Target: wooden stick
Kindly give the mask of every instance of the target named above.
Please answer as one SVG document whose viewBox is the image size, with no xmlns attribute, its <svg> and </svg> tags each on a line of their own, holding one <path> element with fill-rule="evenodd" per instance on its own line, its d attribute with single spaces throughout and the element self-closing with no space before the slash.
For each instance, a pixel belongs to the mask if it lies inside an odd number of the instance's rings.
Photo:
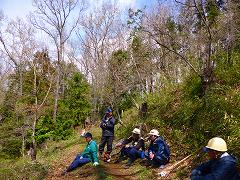
<svg viewBox="0 0 240 180">
<path fill-rule="evenodd" d="M 177 167 L 182 163 L 189 159 L 191 156 L 192 158 L 192 155 L 188 155 L 188 156 L 179 161 L 168 167 L 164 169 L 160 172 L 157 174 L 164 177 L 166 177 Z"/>
</svg>

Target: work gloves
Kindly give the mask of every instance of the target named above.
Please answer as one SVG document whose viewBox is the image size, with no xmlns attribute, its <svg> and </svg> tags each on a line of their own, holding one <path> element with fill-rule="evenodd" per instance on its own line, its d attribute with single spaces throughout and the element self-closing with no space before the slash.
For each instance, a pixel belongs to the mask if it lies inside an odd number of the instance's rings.
<svg viewBox="0 0 240 180">
<path fill-rule="evenodd" d="M 98 166 L 100 164 L 98 162 L 94 162 L 93 165 L 94 166 Z"/>
<path fill-rule="evenodd" d="M 100 125 L 101 128 L 106 128 L 107 124 L 102 122 Z"/>
<path fill-rule="evenodd" d="M 102 123 L 102 126 L 105 127 L 108 125 L 106 123 Z"/>
</svg>

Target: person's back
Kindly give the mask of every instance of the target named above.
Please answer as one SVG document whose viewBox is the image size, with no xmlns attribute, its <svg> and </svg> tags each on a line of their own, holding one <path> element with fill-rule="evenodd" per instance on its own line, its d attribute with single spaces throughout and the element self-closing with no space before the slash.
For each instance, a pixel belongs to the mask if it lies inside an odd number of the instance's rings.
<svg viewBox="0 0 240 180">
<path fill-rule="evenodd" d="M 86 146 L 82 154 L 82 156 L 88 157 L 91 161 L 92 162 L 99 162 L 98 155 L 97 157 L 98 152 L 98 148 L 97 143 L 93 140 L 91 140 Z"/>
<path fill-rule="evenodd" d="M 209 160 L 208 162 L 204 163 L 196 168 L 195 170 L 199 171 L 197 176 L 191 179 L 196 180 L 239 180 L 239 178 L 240 178 L 236 169 L 236 162 L 237 162 L 236 158 L 235 158 L 227 153 L 224 153 L 219 159 Z"/>
<path fill-rule="evenodd" d="M 205 150 L 208 154 L 210 158 L 210 160 L 200 165 L 192 171 L 191 178 L 193 180 L 240 180 L 240 177 L 237 171 L 236 166 L 237 162 L 236 158 L 235 158 L 227 153 L 227 147 L 226 143 L 222 138 L 216 137 L 211 139 L 210 139 L 207 146 L 206 146 Z"/>
<path fill-rule="evenodd" d="M 149 139 L 151 142 L 147 152 L 146 157 L 148 159 L 147 163 L 154 167 L 159 167 L 168 163 L 170 159 L 170 151 L 169 147 L 165 142 L 159 135 L 159 133 L 156 129 L 152 129 L 149 134 L 150 135 Z"/>
<path fill-rule="evenodd" d="M 165 142 L 161 137 L 158 137 L 155 141 L 150 144 L 149 150 L 155 152 L 156 154 L 157 155 L 164 159 L 166 159 L 168 161 L 170 157 L 170 150 L 168 146 Z"/>
</svg>

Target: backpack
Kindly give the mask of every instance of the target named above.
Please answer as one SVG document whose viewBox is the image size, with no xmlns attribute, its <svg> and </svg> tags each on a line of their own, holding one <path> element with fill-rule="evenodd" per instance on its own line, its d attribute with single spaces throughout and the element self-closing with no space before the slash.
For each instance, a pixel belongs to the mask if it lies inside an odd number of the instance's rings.
<svg viewBox="0 0 240 180">
<path fill-rule="evenodd" d="M 170 148 L 168 144 L 167 145 L 165 141 L 163 141 L 164 143 L 164 147 L 165 145 L 164 150 L 165 148 L 165 153 L 168 157 L 169 158 L 171 153 L 170 150 Z"/>
</svg>

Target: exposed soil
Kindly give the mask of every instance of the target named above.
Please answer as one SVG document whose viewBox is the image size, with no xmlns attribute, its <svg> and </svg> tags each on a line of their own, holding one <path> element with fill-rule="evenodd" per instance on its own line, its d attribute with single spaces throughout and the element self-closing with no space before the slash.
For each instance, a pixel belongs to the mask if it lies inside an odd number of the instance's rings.
<svg viewBox="0 0 240 180">
<path fill-rule="evenodd" d="M 131 167 L 127 170 L 125 164 L 114 164 L 113 162 L 107 163 L 100 161 L 101 165 L 97 167 L 93 167 L 91 163 L 88 164 L 84 166 L 80 167 L 73 171 L 66 174 L 67 175 L 61 176 L 61 173 L 64 169 L 66 167 L 70 164 L 75 157 L 78 152 L 78 146 L 77 145 L 72 147 L 69 149 L 68 154 L 66 154 L 59 159 L 55 161 L 51 164 L 51 167 L 47 176 L 46 179 L 50 180 L 71 179 L 78 179 L 91 180 L 100 179 L 98 180 L 109 178 L 109 179 L 126 180 L 133 180 L 137 179 L 136 175 L 138 172 L 138 170 L 134 170 L 134 167 Z"/>
<path fill-rule="evenodd" d="M 57 159 L 51 162 L 49 171 L 47 177 L 44 179 L 51 180 L 60 180 L 68 179 L 75 180 L 73 179 L 96 180 L 106 179 L 127 180 L 132 180 L 139 179 L 139 173 L 147 169 L 144 168 L 138 168 L 134 165 L 127 169 L 125 163 L 113 164 L 114 161 L 118 155 L 113 156 L 111 163 L 106 163 L 100 160 L 100 166 L 96 167 L 92 166 L 92 163 L 89 163 L 70 172 L 63 176 L 60 175 L 66 167 L 68 167 L 78 153 L 82 150 L 79 145 L 75 145 L 63 150 Z M 150 170 L 150 177 L 145 177 L 148 179 L 190 179 L 185 177 L 188 173 L 189 169 L 189 160 L 182 163 L 177 167 L 169 171 L 169 167 L 180 161 L 182 158 L 177 159 L 176 157 L 173 157 L 172 161 L 162 169 L 160 168 Z M 166 177 L 162 177 L 158 174 L 163 171 L 168 171 L 169 173 Z M 184 174 L 177 175 L 177 171 L 181 170 L 181 172 L 185 172 L 185 176 Z M 140 164 L 137 161 L 136 164 Z"/>
</svg>

